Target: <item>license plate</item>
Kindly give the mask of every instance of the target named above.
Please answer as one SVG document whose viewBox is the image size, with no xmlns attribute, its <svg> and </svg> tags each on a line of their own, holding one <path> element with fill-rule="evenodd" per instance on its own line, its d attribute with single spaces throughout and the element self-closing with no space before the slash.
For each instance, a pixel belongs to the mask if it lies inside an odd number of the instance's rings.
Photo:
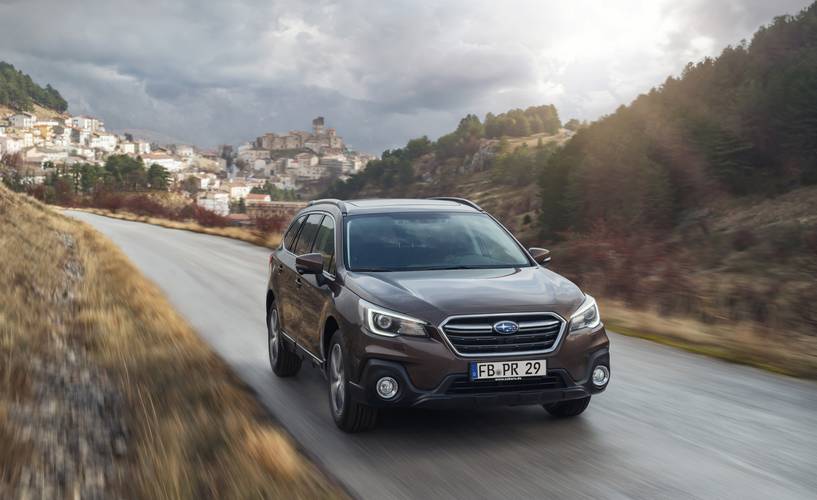
<svg viewBox="0 0 817 500">
<path fill-rule="evenodd" d="M 472 362 L 470 365 L 470 378 L 473 380 L 488 379 L 516 379 L 525 377 L 546 376 L 546 360 L 542 359 L 540 360 L 512 361 L 490 362 Z"/>
</svg>

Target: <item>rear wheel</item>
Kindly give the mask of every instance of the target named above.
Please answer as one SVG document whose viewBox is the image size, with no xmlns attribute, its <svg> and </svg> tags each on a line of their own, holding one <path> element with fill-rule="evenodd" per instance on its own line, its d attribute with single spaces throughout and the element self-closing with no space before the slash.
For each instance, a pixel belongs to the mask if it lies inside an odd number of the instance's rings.
<svg viewBox="0 0 817 500">
<path fill-rule="evenodd" d="M 377 409 L 362 404 L 352 400 L 350 394 L 348 377 L 349 367 L 347 350 L 344 346 L 342 332 L 337 332 L 332 338 L 330 345 L 327 367 L 327 373 L 329 381 L 329 387 L 330 407 L 334 421 L 341 430 L 351 433 L 372 429 L 377 423 Z"/>
<path fill-rule="evenodd" d="M 297 374 L 301 366 L 301 358 L 296 355 L 290 348 L 284 340 L 283 336 L 280 329 L 279 314 L 277 310 L 277 306 L 274 301 L 270 307 L 267 324 L 268 328 L 268 349 L 270 364 L 272 369 L 275 374 L 281 377 L 288 377 Z"/>
<path fill-rule="evenodd" d="M 555 417 L 560 418 L 566 418 L 578 416 L 588 407 L 591 397 L 589 396 L 584 398 L 542 405 L 546 411 Z"/>
</svg>

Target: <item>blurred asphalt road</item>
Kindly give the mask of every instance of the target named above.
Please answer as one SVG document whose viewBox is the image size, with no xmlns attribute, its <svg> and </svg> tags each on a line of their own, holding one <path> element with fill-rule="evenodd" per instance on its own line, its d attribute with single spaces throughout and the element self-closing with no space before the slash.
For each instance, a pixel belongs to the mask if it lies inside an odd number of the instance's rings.
<svg viewBox="0 0 817 500">
<path fill-rule="evenodd" d="M 551 419 L 541 407 L 504 408 L 472 412 L 409 411 L 386 414 L 376 431 L 351 436 L 336 430 L 329 413 L 326 384 L 319 372 L 307 363 L 295 379 L 276 379 L 268 367 L 264 307 L 269 250 L 238 241 L 69 211 L 111 238 L 150 279 L 157 283 L 198 332 L 260 396 L 263 402 L 310 454 L 358 496 L 370 499 L 403 498 L 700 498 L 817 498 L 817 385 L 695 355 L 636 339 L 612 334 L 612 379 L 610 389 L 593 400 L 583 416 L 569 421 Z"/>
</svg>

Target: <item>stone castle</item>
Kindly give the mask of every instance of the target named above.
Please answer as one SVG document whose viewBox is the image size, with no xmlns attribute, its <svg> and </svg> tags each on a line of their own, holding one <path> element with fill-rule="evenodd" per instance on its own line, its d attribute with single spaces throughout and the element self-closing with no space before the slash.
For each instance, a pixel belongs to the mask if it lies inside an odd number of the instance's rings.
<svg viewBox="0 0 817 500">
<path fill-rule="evenodd" d="M 320 116 L 312 120 L 312 132 L 300 131 L 291 131 L 285 135 L 281 135 L 273 133 L 267 133 L 256 139 L 256 148 L 273 151 L 284 150 L 309 149 L 319 154 L 341 153 L 344 148 L 343 139 L 338 136 L 335 129 L 325 127 L 324 117 Z"/>
</svg>

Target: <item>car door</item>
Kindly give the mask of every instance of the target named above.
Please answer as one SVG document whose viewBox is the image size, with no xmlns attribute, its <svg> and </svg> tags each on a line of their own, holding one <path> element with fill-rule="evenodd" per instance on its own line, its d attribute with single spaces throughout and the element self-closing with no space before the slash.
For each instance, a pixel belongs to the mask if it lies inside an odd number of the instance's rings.
<svg viewBox="0 0 817 500">
<path fill-rule="evenodd" d="M 307 277 L 299 274 L 296 269 L 296 256 L 311 253 L 312 246 L 324 213 L 312 213 L 307 216 L 295 240 L 294 246 L 285 263 L 285 268 L 283 280 L 288 283 L 288 291 L 291 295 L 280 312 L 283 317 L 286 333 L 300 345 L 305 345 L 303 326 L 303 316 L 311 313 L 308 309 L 305 300 L 303 286 L 304 281 Z"/>
<path fill-rule="evenodd" d="M 275 252 L 275 258 L 273 262 L 273 285 L 278 309 L 280 326 L 284 332 L 291 336 L 290 332 L 291 328 L 293 311 L 297 309 L 292 304 L 299 299 L 294 292 L 296 275 L 295 270 L 295 256 L 293 252 L 299 232 L 306 219 L 305 215 L 298 218 L 290 227 L 285 235 L 282 248 Z"/>
<path fill-rule="evenodd" d="M 332 279 L 334 275 L 335 264 L 334 260 L 335 238 L 335 219 L 327 213 L 322 220 L 318 228 L 311 253 L 319 253 L 323 256 L 324 264 L 324 274 L 320 277 L 313 275 L 304 275 L 301 282 L 299 292 L 303 305 L 299 328 L 302 336 L 304 346 L 317 357 L 321 358 L 321 337 L 323 313 L 326 306 L 329 302 L 332 291 L 325 279 Z"/>
</svg>

